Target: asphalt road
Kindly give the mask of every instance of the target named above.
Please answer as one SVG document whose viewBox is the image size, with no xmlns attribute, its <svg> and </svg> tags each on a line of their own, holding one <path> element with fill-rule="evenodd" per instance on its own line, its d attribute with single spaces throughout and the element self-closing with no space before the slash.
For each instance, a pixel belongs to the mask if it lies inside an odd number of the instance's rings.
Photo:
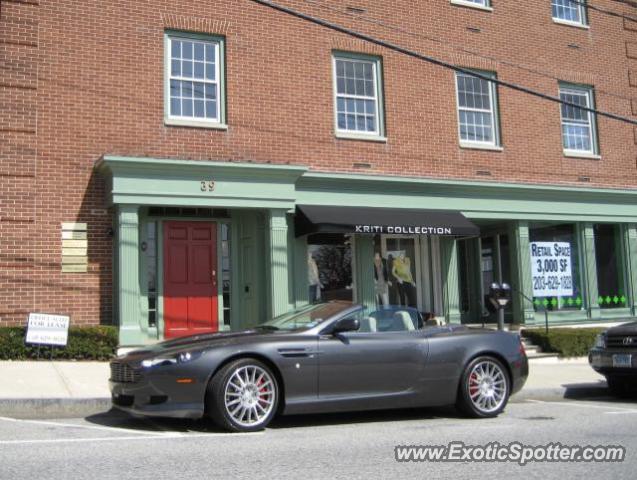
<svg viewBox="0 0 637 480">
<path fill-rule="evenodd" d="M 214 479 L 248 478 L 252 479 L 371 478 L 463 479 L 562 478 L 634 479 L 637 468 L 637 401 L 622 402 L 605 397 L 591 397 L 557 401 L 527 401 L 509 404 L 505 413 L 496 419 L 470 420 L 458 417 L 453 409 L 432 409 L 279 418 L 267 431 L 251 434 L 228 434 L 220 432 L 204 422 L 136 419 L 112 412 L 79 419 L 22 420 L 0 417 L 0 479 L 137 479 Z M 534 463 L 523 466 L 513 463 L 397 463 L 393 449 L 397 445 L 444 445 L 454 441 L 462 441 L 469 445 L 518 442 L 532 446 L 557 442 L 566 445 L 622 445 L 627 449 L 624 463 Z"/>
</svg>

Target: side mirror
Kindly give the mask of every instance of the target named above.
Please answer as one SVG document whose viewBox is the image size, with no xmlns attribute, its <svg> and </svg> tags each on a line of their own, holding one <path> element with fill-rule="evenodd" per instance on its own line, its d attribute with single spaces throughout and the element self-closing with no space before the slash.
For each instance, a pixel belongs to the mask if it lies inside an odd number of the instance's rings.
<svg viewBox="0 0 637 480">
<path fill-rule="evenodd" d="M 337 323 L 333 326 L 332 333 L 334 334 L 352 331 L 357 331 L 360 327 L 360 322 L 358 318 L 352 317 L 348 317 L 340 320 L 336 322 Z"/>
</svg>

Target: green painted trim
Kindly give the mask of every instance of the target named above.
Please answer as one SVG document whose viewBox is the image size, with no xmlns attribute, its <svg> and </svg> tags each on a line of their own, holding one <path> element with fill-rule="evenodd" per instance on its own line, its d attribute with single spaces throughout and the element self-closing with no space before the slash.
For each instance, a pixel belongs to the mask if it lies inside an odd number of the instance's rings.
<svg viewBox="0 0 637 480">
<path fill-rule="evenodd" d="M 164 301 L 164 237 L 163 233 L 164 223 L 164 219 L 157 219 L 157 247 L 158 249 L 157 260 L 157 324 L 158 338 L 165 339 Z"/>
<path fill-rule="evenodd" d="M 592 223 L 577 224 L 577 233 L 580 246 L 579 250 L 581 259 L 580 266 L 580 270 L 583 276 L 581 280 L 583 289 L 584 306 L 588 308 L 588 317 L 594 320 L 601 318 L 600 307 L 598 303 L 598 283 L 596 261 L 594 231 L 594 227 Z"/>
<path fill-rule="evenodd" d="M 309 301 L 308 267 L 307 254 L 308 256 L 307 236 L 305 236 L 293 239 L 294 251 L 294 281 L 295 291 L 294 293 L 295 307 L 298 308 L 308 305 Z"/>
<path fill-rule="evenodd" d="M 269 251 L 267 256 L 268 262 L 267 266 L 269 275 L 269 280 L 268 284 L 270 293 L 271 304 L 269 312 L 271 317 L 276 317 L 282 315 L 290 310 L 289 286 L 288 273 L 289 268 L 288 259 L 288 233 L 287 212 L 284 210 L 270 210 L 268 213 L 268 243 Z"/>
<path fill-rule="evenodd" d="M 632 224 L 625 227 L 625 236 L 627 260 L 626 264 L 628 268 L 628 282 L 627 286 L 629 291 L 629 298 L 633 316 L 637 316 L 637 224 Z"/>
<path fill-rule="evenodd" d="M 164 85 L 164 124 L 169 126 L 173 125 L 180 126 L 187 126 L 209 128 L 227 128 L 227 121 L 226 114 L 227 104 L 226 81 L 226 58 L 225 49 L 226 37 L 219 35 L 213 35 L 189 32 L 185 31 L 168 29 L 164 31 L 164 75 L 163 79 Z M 219 56 L 218 60 L 219 70 L 219 77 L 218 81 L 219 85 L 219 120 L 215 122 L 207 121 L 204 119 L 193 119 L 192 123 L 188 120 L 178 119 L 174 119 L 170 117 L 170 84 L 169 86 L 171 60 L 169 38 L 179 38 L 187 40 L 198 40 L 217 43 L 219 47 Z"/>
<path fill-rule="evenodd" d="M 441 245 L 442 267 L 444 313 L 447 323 L 452 323 L 457 324 L 461 323 L 460 300 L 460 291 L 457 244 L 457 240 L 453 238 L 441 238 Z"/>
<path fill-rule="evenodd" d="M 307 170 L 303 167 L 279 166 L 256 164 L 239 164 L 228 162 L 216 162 L 106 156 L 98 163 L 97 169 L 110 178 L 112 186 L 108 193 L 110 204 L 162 205 L 169 206 L 173 205 L 230 208 L 258 208 L 293 209 L 295 204 L 295 181 Z M 214 181 L 214 190 L 210 191 L 202 186 L 202 182 Z"/>
<path fill-rule="evenodd" d="M 633 207 L 637 200 L 637 191 L 581 190 L 575 189 L 520 185 L 502 185 L 394 177 L 345 175 L 339 174 L 319 174 L 310 172 L 303 175 L 296 183 L 296 200 L 299 204 L 322 205 L 339 205 L 456 210 L 473 219 L 532 220 L 625 222 L 637 220 L 637 210 Z"/>
<path fill-rule="evenodd" d="M 374 281 L 373 261 L 374 255 L 374 248 L 373 237 L 368 235 L 357 235 L 352 237 L 353 242 L 353 255 L 355 259 L 354 271 L 352 272 L 354 276 L 355 302 L 362 304 L 369 312 L 376 310 L 376 297 Z"/>
<path fill-rule="evenodd" d="M 532 274 L 530 251 L 529 227 L 528 222 L 518 221 L 509 223 L 509 249 L 511 273 L 511 285 L 514 289 L 512 295 L 512 307 L 513 315 L 512 320 L 514 323 L 523 324 L 533 323 L 537 315 L 534 310 L 532 302 L 527 299 L 533 299 Z"/>
<path fill-rule="evenodd" d="M 118 284 L 119 312 L 119 341 L 121 346 L 128 346 L 143 345 L 146 335 L 142 329 L 141 323 L 142 315 L 140 302 L 139 275 L 140 271 L 139 250 L 139 206 L 118 206 L 118 235 L 117 239 L 119 280 Z"/>
</svg>

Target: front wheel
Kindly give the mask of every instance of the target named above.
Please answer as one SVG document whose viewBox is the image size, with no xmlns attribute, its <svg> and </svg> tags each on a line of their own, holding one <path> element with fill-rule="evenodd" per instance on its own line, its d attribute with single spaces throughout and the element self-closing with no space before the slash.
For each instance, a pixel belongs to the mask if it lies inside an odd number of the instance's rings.
<svg viewBox="0 0 637 480">
<path fill-rule="evenodd" d="M 466 366 L 462 376 L 456 405 L 458 409 L 468 416 L 479 418 L 495 417 L 501 413 L 507 404 L 510 393 L 510 381 L 507 371 L 500 361 L 490 356 L 482 356 L 474 359 Z"/>
<path fill-rule="evenodd" d="M 208 386 L 207 404 L 209 414 L 213 421 L 226 430 L 236 432 L 248 432 L 262 430 L 267 426 L 275 415 L 278 398 L 278 387 L 275 376 L 266 365 L 256 359 L 247 358 L 234 361 L 225 366 L 213 377 Z"/>
<path fill-rule="evenodd" d="M 628 379 L 623 379 L 618 377 L 608 376 L 606 377 L 608 388 L 612 395 L 621 398 L 626 398 L 630 397 L 632 393 L 630 388 Z"/>
</svg>

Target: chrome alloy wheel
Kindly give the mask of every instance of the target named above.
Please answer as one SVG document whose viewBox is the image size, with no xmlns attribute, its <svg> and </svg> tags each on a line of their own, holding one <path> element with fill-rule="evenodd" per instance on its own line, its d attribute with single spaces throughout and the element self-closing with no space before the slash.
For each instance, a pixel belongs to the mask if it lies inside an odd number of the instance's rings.
<svg viewBox="0 0 637 480">
<path fill-rule="evenodd" d="M 247 365 L 236 369 L 229 378 L 226 384 L 224 398 L 225 408 L 227 412 L 237 424 L 246 427 L 253 427 L 263 423 L 270 414 L 275 404 L 275 384 L 269 373 L 259 366 Z"/>
<path fill-rule="evenodd" d="M 506 374 L 498 364 L 490 360 L 483 360 L 476 364 L 471 371 L 468 380 L 468 390 L 471 401 L 477 410 L 485 413 L 489 413 L 498 410 L 506 399 L 507 393 L 507 382 L 505 376 Z"/>
</svg>

